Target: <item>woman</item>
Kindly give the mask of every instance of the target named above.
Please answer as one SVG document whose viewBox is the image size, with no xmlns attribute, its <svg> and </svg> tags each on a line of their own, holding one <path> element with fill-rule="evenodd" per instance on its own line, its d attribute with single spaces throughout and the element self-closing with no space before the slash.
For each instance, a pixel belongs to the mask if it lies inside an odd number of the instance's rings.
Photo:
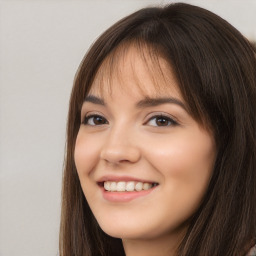
<svg viewBox="0 0 256 256">
<path fill-rule="evenodd" d="M 161 8 L 149 8 L 140 10 L 118 22 L 106 31 L 93 45 L 82 62 L 76 76 L 70 102 L 67 135 L 67 151 L 63 183 L 63 198 L 60 240 L 60 256 L 119 255 L 134 256 L 138 255 L 227 256 L 254 255 L 253 247 L 256 242 L 256 156 L 255 130 L 256 70 L 255 51 L 248 41 L 234 28 L 224 20 L 209 11 L 187 4 L 174 4 Z"/>
</svg>

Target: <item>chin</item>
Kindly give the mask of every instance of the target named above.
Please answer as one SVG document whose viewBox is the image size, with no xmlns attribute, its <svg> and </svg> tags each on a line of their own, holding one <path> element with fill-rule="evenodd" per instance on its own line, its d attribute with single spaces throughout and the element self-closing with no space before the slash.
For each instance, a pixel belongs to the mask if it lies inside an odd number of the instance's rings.
<svg viewBox="0 0 256 256">
<path fill-rule="evenodd" d="M 148 232 L 145 229 L 145 228 L 140 225 L 139 227 L 138 224 L 130 224 L 129 221 L 125 223 L 121 223 L 117 222 L 111 223 L 110 221 L 102 223 L 100 222 L 99 221 L 99 225 L 103 231 L 107 234 L 112 237 L 126 239 L 133 239 L 145 237 Z M 149 228 L 147 224 L 147 229 Z"/>
<path fill-rule="evenodd" d="M 128 222 L 124 223 L 120 223 L 116 222 L 115 223 L 110 225 L 110 222 L 107 223 L 99 224 L 102 230 L 107 234 L 112 237 L 124 239 L 152 239 L 158 237 L 159 235 L 160 237 L 162 232 L 166 232 L 163 229 L 161 233 L 161 230 L 157 227 L 151 227 L 147 222 L 143 225 L 135 224 L 136 223 L 131 224 Z"/>
</svg>

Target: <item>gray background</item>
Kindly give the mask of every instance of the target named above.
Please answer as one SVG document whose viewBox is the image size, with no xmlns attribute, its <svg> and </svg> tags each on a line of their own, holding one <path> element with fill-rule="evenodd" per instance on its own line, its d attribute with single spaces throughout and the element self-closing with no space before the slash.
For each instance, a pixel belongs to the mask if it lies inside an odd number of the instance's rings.
<svg viewBox="0 0 256 256">
<path fill-rule="evenodd" d="M 56 255 L 58 250 L 58 237 L 60 209 L 61 181 L 65 142 L 65 129 L 69 97 L 75 72 L 84 54 L 90 45 L 101 32 L 120 18 L 141 7 L 156 4 L 163 4 L 175 1 L 155 1 L 135 0 L 123 1 L 105 0 L 63 1 L 51 0 L 45 1 L 29 0 L 11 1 L 0 1 L 0 256 L 45 256 Z M 200 0 L 182 1 L 206 7 L 225 18 L 245 34 L 249 39 L 256 39 L 256 0 Z"/>
</svg>

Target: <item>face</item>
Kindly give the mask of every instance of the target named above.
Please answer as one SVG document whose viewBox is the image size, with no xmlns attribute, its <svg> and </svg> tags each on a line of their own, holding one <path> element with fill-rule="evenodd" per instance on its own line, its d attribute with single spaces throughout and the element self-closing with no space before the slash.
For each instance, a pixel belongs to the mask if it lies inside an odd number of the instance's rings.
<svg viewBox="0 0 256 256">
<path fill-rule="evenodd" d="M 135 48 L 131 47 L 126 53 L 122 60 L 118 61 L 118 70 L 113 71 L 111 79 L 104 79 L 104 63 L 101 68 L 82 107 L 81 116 L 81 124 L 76 141 L 75 152 L 75 162 L 83 191 L 88 203 L 100 226 L 109 235 L 125 239 L 154 239 L 174 235 L 185 227 L 184 223 L 188 220 L 198 207 L 209 183 L 215 158 L 215 145 L 211 134 L 203 128 L 192 118 L 180 93 L 175 77 L 170 68 L 163 59 L 159 58 L 158 62 L 165 76 L 156 71 L 155 78 L 149 71 L 152 63 L 148 59 L 147 66 Z"/>
</svg>

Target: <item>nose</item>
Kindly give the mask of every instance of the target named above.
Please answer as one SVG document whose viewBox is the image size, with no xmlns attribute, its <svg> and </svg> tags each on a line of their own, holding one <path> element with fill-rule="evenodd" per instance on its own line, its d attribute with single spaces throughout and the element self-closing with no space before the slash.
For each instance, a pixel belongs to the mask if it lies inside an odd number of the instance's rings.
<svg viewBox="0 0 256 256">
<path fill-rule="evenodd" d="M 137 162 L 140 158 L 141 154 L 135 137 L 134 135 L 126 129 L 118 128 L 120 129 L 116 128 L 114 129 L 110 129 L 105 142 L 103 145 L 100 155 L 101 159 L 102 159 L 107 162 L 113 164 L 118 164 L 127 162 L 128 163 L 133 163 Z"/>
</svg>

